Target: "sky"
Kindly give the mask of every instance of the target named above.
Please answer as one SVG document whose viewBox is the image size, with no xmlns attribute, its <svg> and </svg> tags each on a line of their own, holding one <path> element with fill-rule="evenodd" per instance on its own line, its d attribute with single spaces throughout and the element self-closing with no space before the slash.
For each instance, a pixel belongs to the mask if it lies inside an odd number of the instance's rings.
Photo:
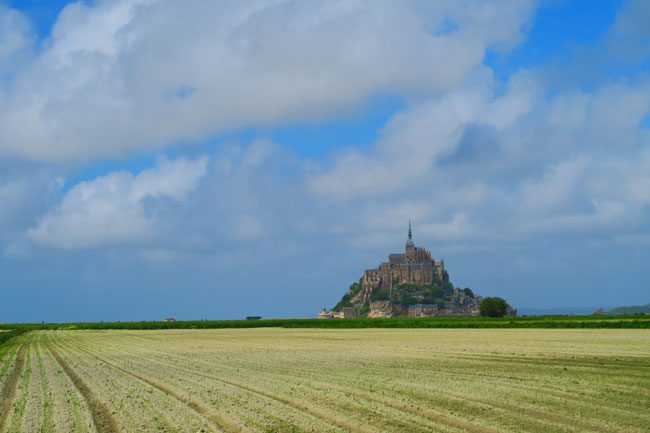
<svg viewBox="0 0 650 433">
<path fill-rule="evenodd" d="M 444 259 L 453 283 L 484 296 L 501 296 L 521 310 L 636 305 L 650 303 L 650 2 L 642 0 L 585 2 L 578 0 L 303 1 L 283 0 L 222 1 L 122 0 L 66 1 L 0 0 L 0 322 L 190 319 L 234 319 L 249 315 L 269 317 L 312 317 L 323 307 L 332 307 L 363 272 L 403 249 L 410 219 L 416 244 L 430 249 L 435 259 Z"/>
</svg>

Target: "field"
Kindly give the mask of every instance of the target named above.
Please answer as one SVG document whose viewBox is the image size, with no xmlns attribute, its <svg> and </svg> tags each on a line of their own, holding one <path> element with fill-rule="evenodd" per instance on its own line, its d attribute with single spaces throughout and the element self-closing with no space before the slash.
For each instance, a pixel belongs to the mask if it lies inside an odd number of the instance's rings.
<svg viewBox="0 0 650 433">
<path fill-rule="evenodd" d="M 66 330 L 20 333 L 0 346 L 0 432 L 356 432 L 650 432 L 650 334 L 647 330 L 621 329 L 304 329 L 258 328 L 246 329 L 140 331 Z"/>
</svg>

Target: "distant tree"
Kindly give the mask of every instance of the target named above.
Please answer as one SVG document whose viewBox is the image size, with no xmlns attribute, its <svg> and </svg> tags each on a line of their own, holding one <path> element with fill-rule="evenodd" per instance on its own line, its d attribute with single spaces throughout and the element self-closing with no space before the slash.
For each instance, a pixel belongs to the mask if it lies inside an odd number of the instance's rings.
<svg viewBox="0 0 650 433">
<path fill-rule="evenodd" d="M 474 297 L 473 291 L 469 288 L 468 289 L 467 287 L 463 289 L 464 294 L 469 297 Z"/>
<path fill-rule="evenodd" d="M 439 286 L 433 285 L 431 285 L 430 292 L 431 297 L 435 299 L 444 297 L 444 292 L 445 292 L 443 288 Z"/>
<path fill-rule="evenodd" d="M 353 296 L 360 292 L 362 288 L 362 284 L 360 283 L 354 283 L 349 286 L 349 288 L 348 293 Z"/>
<path fill-rule="evenodd" d="M 350 299 L 350 295 L 347 293 L 345 294 L 344 294 L 342 298 L 336 305 L 333 309 L 335 311 L 340 311 L 343 307 L 347 307 L 352 306 L 352 303 Z"/>
<path fill-rule="evenodd" d="M 370 298 L 371 301 L 388 300 L 390 300 L 390 296 L 388 288 L 381 287 L 374 290 L 371 295 Z"/>
<path fill-rule="evenodd" d="M 508 314 L 510 307 L 507 302 L 503 299 L 499 297 L 487 297 L 482 300 L 480 308 L 480 315 L 486 317 L 502 317 Z"/>
</svg>

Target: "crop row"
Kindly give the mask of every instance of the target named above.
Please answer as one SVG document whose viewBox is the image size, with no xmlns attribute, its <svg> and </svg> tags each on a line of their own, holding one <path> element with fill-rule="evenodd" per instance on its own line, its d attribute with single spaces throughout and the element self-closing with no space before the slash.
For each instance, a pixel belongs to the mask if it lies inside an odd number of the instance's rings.
<svg viewBox="0 0 650 433">
<path fill-rule="evenodd" d="M 45 331 L 26 334 L 0 352 L 0 381 L 6 408 L 0 410 L 0 432 L 120 432 L 399 432 L 645 432 L 650 424 L 650 335 L 640 330 L 376 330 L 257 329 L 249 330 L 101 331 Z"/>
</svg>

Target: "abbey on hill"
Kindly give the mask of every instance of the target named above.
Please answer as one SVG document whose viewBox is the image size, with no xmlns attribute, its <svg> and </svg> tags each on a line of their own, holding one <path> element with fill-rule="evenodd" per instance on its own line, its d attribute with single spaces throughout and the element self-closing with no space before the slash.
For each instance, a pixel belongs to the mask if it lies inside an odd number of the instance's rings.
<svg viewBox="0 0 650 433">
<path fill-rule="evenodd" d="M 424 285 L 430 285 L 437 281 L 449 283 L 449 276 L 445 269 L 443 260 L 435 261 L 428 250 L 415 246 L 412 237 L 412 229 L 409 221 L 408 236 L 404 254 L 389 254 L 389 261 L 380 264 L 378 268 L 365 270 L 362 280 L 362 288 L 358 297 L 362 304 L 366 303 L 375 289 L 387 288 L 391 294 L 393 287 L 405 284 Z"/>
<path fill-rule="evenodd" d="M 427 249 L 416 246 L 413 240 L 411 225 L 409 221 L 408 235 L 404 253 L 390 254 L 387 261 L 380 264 L 377 268 L 365 270 L 359 281 L 351 285 L 348 291 L 337 305 L 329 311 L 325 309 L 319 313 L 319 318 L 376 317 L 390 317 L 399 316 L 420 317 L 444 315 L 456 315 L 471 316 L 478 315 L 482 298 L 476 295 L 468 288 L 454 288 L 449 279 L 443 260 L 435 260 Z"/>
</svg>

